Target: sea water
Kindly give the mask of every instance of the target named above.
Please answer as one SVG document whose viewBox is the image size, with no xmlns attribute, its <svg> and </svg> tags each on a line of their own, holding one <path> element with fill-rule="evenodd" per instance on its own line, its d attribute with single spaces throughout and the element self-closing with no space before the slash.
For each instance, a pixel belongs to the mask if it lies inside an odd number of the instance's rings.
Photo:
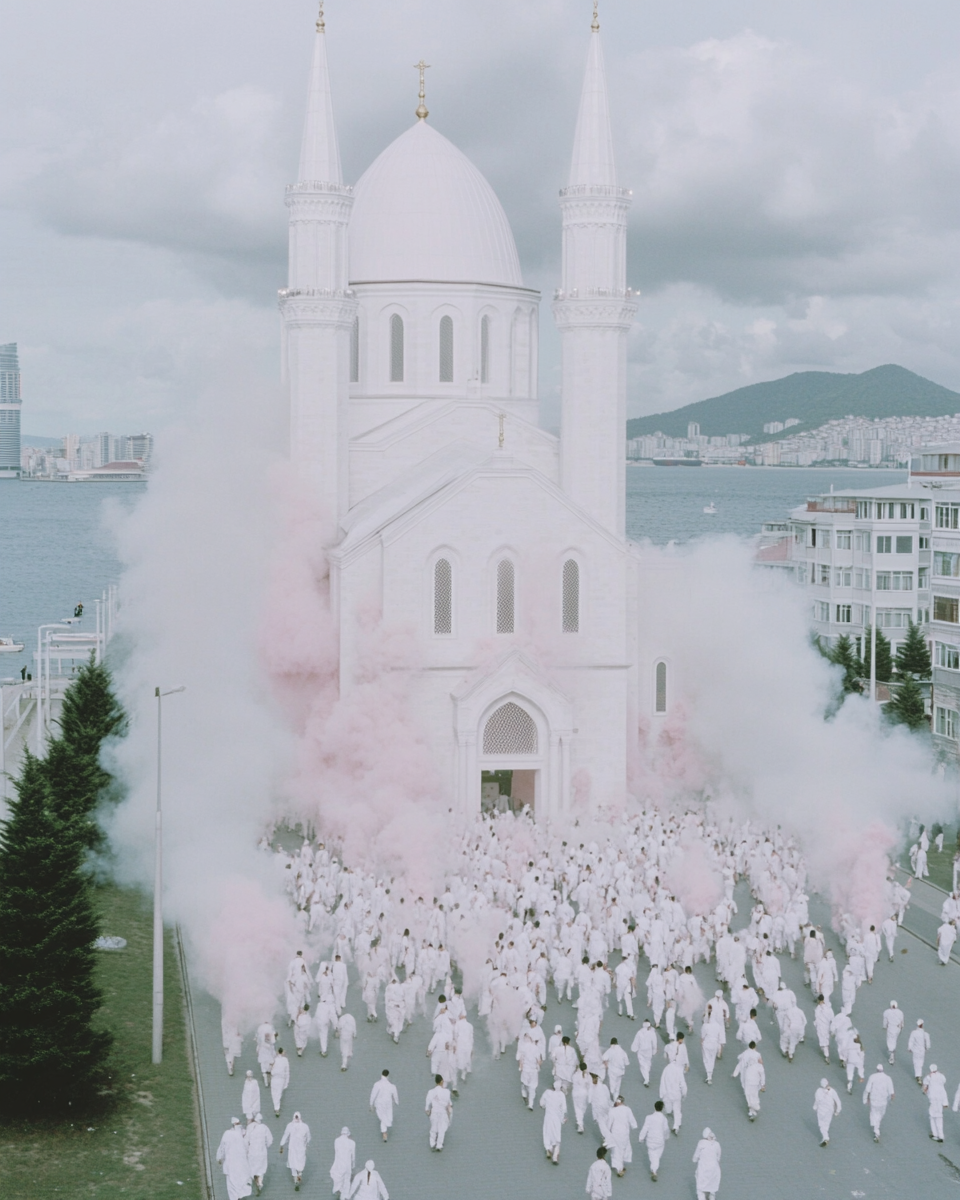
<svg viewBox="0 0 960 1200">
<path fill-rule="evenodd" d="M 0 678 L 18 676 L 22 666 L 32 672 L 38 625 L 71 616 L 79 602 L 85 606 L 80 630 L 95 629 L 95 601 L 109 584 L 119 581 L 121 570 L 113 530 L 150 484 L 137 483 L 73 483 L 4 480 L 0 482 L 0 635 L 25 643 L 24 654 L 0 654 Z M 905 481 L 904 471 L 767 468 L 662 468 L 630 464 L 627 468 L 626 524 L 629 538 L 659 543 L 683 542 L 719 534 L 755 535 L 764 521 L 783 519 L 791 509 L 817 493 L 854 487 L 875 487 Z M 704 515 L 703 508 L 713 503 L 716 515 Z"/>
</svg>

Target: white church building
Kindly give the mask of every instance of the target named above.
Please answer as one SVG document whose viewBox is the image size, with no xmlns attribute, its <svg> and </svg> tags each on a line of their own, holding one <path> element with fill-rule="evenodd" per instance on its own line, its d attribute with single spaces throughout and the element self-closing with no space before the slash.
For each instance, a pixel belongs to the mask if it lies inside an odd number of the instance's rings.
<svg viewBox="0 0 960 1200">
<path fill-rule="evenodd" d="M 315 39 L 298 182 L 289 187 L 289 284 L 280 295 L 292 462 L 325 513 L 332 609 L 338 630 L 341 695 L 356 686 L 364 633 L 374 612 L 385 628 L 409 632 L 417 649 L 410 673 L 410 711 L 460 812 L 476 811 L 498 791 L 483 786 L 484 773 L 507 772 L 514 806 L 528 802 L 539 817 L 558 814 L 577 804 L 619 803 L 627 792 L 628 752 L 639 727 L 667 713 L 667 661 L 643 651 L 640 553 L 625 537 L 626 342 L 636 305 L 626 282 L 626 225 L 630 194 L 617 183 L 598 21 L 594 17 L 568 182 L 561 192 L 563 276 L 552 307 L 562 340 L 562 425 L 559 439 L 538 427 L 538 293 L 524 286 L 515 241 L 500 200 L 475 166 L 429 122 L 422 80 L 416 122 L 383 151 L 353 188 L 343 182 L 332 108 L 322 14 Z"/>
</svg>

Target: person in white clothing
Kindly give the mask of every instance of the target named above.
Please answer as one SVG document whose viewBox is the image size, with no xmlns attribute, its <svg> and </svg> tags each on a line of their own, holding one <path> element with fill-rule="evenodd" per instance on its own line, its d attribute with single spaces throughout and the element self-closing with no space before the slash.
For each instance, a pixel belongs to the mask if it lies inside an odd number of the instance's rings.
<svg viewBox="0 0 960 1200">
<path fill-rule="evenodd" d="M 929 1073 L 923 1080 L 923 1092 L 927 1097 L 929 1109 L 930 1133 L 930 1138 L 939 1143 L 943 1143 L 943 1111 L 949 1104 L 945 1074 L 939 1071 L 936 1064 L 931 1064 Z"/>
<path fill-rule="evenodd" d="M 379 1121 L 383 1142 L 388 1141 L 388 1132 L 393 1123 L 393 1109 L 399 1102 L 398 1092 L 395 1086 L 389 1079 L 389 1070 L 384 1069 L 380 1077 L 373 1086 L 369 1101 L 369 1107 L 376 1115 Z"/>
<path fill-rule="evenodd" d="M 242 1051 L 242 1045 L 243 1039 L 237 1023 L 222 1015 L 222 1043 L 229 1076 L 233 1076 L 235 1059 L 239 1057 Z"/>
<path fill-rule="evenodd" d="M 944 922 L 939 926 L 937 936 L 937 944 L 938 958 L 940 965 L 946 966 L 949 962 L 952 950 L 957 937 L 957 927 L 955 919 Z"/>
<path fill-rule="evenodd" d="M 733 1076 L 740 1078 L 748 1110 L 748 1119 L 754 1121 L 760 1109 L 759 1094 L 765 1090 L 765 1071 L 762 1058 L 757 1051 L 755 1043 L 751 1042 L 748 1047 L 739 1057 Z"/>
<path fill-rule="evenodd" d="M 821 1137 L 820 1146 L 824 1147 L 828 1145 L 830 1129 L 833 1117 L 841 1111 L 841 1102 L 838 1094 L 830 1085 L 826 1078 L 820 1080 L 820 1085 L 815 1094 L 813 1108 L 816 1114 Z"/>
<path fill-rule="evenodd" d="M 540 1099 L 539 1105 L 544 1111 L 543 1134 L 543 1142 L 546 1155 L 554 1164 L 558 1164 L 563 1124 L 567 1121 L 567 1100 L 561 1082 L 557 1079 L 551 1089 L 546 1089 Z"/>
<path fill-rule="evenodd" d="M 375 1168 L 375 1162 L 371 1159 L 366 1162 L 363 1169 L 356 1175 L 350 1188 L 349 1197 L 353 1200 L 389 1200 L 389 1194 L 379 1173 Z"/>
<path fill-rule="evenodd" d="M 649 1087 L 652 1064 L 659 1046 L 659 1039 L 649 1020 L 646 1018 L 632 1041 L 631 1050 L 636 1055 L 645 1087 Z"/>
<path fill-rule="evenodd" d="M 724 1032 L 722 1024 L 714 1021 L 704 1021 L 701 1027 L 700 1037 L 703 1062 L 707 1085 L 712 1084 L 712 1078 L 718 1056 L 722 1049 L 724 1038 Z"/>
<path fill-rule="evenodd" d="M 581 1060 L 574 1074 L 571 1086 L 571 1096 L 578 1133 L 584 1133 L 584 1120 L 587 1108 L 589 1104 L 592 1085 L 592 1080 L 585 1063 Z"/>
<path fill-rule="evenodd" d="M 288 1147 L 288 1166 L 294 1181 L 295 1191 L 299 1191 L 306 1162 L 306 1151 L 311 1138 L 309 1126 L 303 1121 L 299 1112 L 295 1112 L 291 1121 L 285 1128 L 280 1145 L 279 1154 L 283 1155 L 284 1147 Z"/>
<path fill-rule="evenodd" d="M 625 1173 L 625 1165 L 632 1162 L 631 1131 L 637 1128 L 637 1122 L 631 1109 L 626 1105 L 622 1096 L 618 1096 L 608 1118 L 608 1130 L 605 1141 L 611 1151 L 612 1162 L 611 1167 L 621 1179 Z"/>
<path fill-rule="evenodd" d="M 248 1125 L 244 1133 L 247 1149 L 249 1166 L 258 1196 L 263 1188 L 268 1165 L 268 1151 L 273 1143 L 273 1136 L 270 1130 L 262 1121 L 262 1117 L 259 1113 Z"/>
<path fill-rule="evenodd" d="M 687 1090 L 683 1068 L 677 1061 L 667 1063 L 661 1076 L 659 1092 L 666 1113 L 673 1116 L 673 1133 L 678 1136 L 682 1120 L 682 1100 L 686 1096 Z"/>
<path fill-rule="evenodd" d="M 427 1093 L 424 1112 L 430 1117 L 429 1145 L 432 1150 L 442 1151 L 446 1133 L 450 1125 L 452 1117 L 452 1098 L 449 1090 L 445 1087 L 442 1076 L 436 1075 L 434 1088 Z"/>
<path fill-rule="evenodd" d="M 895 1054 L 899 1038 L 904 1026 L 904 1014 L 899 1008 L 896 1001 L 892 1000 L 888 1008 L 884 1011 L 882 1023 L 886 1036 L 886 1042 L 888 1053 L 888 1060 L 891 1065 L 895 1062 Z"/>
<path fill-rule="evenodd" d="M 355 1018 L 348 1012 L 344 1012 L 338 1021 L 337 1028 L 340 1042 L 341 1062 L 341 1071 L 346 1072 L 353 1055 L 354 1045 L 357 1029 Z"/>
<path fill-rule="evenodd" d="M 347 1200 L 350 1194 L 350 1189 L 355 1169 L 356 1157 L 356 1146 L 348 1127 L 344 1126 L 334 1143 L 334 1161 L 329 1172 L 333 1185 L 332 1189 L 333 1193 L 339 1195 L 341 1200 Z"/>
<path fill-rule="evenodd" d="M 271 1069 L 270 1090 L 276 1117 L 279 1118 L 283 1092 L 290 1084 L 290 1064 L 282 1048 L 278 1046 L 276 1058 Z"/>
<path fill-rule="evenodd" d="M 890 1077 L 885 1074 L 883 1064 L 878 1064 L 876 1071 L 868 1078 L 863 1095 L 863 1104 L 869 1104 L 870 1123 L 874 1133 L 874 1140 L 879 1143 L 881 1123 L 889 1101 L 893 1099 L 895 1095 L 894 1085 Z"/>
<path fill-rule="evenodd" d="M 585 1190 L 590 1200 L 609 1200 L 612 1195 L 612 1175 L 610 1167 L 606 1160 L 607 1148 L 601 1145 L 596 1152 L 596 1159 L 589 1169 Z"/>
<path fill-rule="evenodd" d="M 258 1081 L 255 1079 L 251 1070 L 247 1070 L 242 1092 L 241 1107 L 244 1114 L 248 1121 L 253 1119 L 261 1112 L 260 1089 Z"/>
<path fill-rule="evenodd" d="M 698 1143 L 692 1159 L 696 1165 L 696 1174 L 695 1179 L 697 1195 L 697 1200 L 714 1200 L 719 1189 L 721 1178 L 720 1162 L 721 1158 L 721 1148 L 710 1128 L 705 1128 L 701 1139 Z"/>
<path fill-rule="evenodd" d="M 294 1042 L 298 1057 L 301 1057 L 308 1044 L 313 1025 L 313 1019 L 310 1013 L 310 1007 L 309 1003 L 304 1003 L 297 1015 L 294 1022 Z"/>
<path fill-rule="evenodd" d="M 613 1098 L 617 1097 L 620 1093 L 621 1084 L 629 1061 L 628 1055 L 618 1043 L 618 1039 L 613 1037 L 609 1046 L 602 1056 L 602 1061 L 606 1068 L 608 1085 Z"/>
<path fill-rule="evenodd" d="M 654 1113 L 647 1116 L 638 1134 L 638 1142 L 646 1143 L 650 1167 L 651 1180 L 656 1182 L 659 1165 L 669 1134 L 669 1123 L 663 1111 L 664 1103 L 661 1099 L 655 1102 Z"/>
<path fill-rule="evenodd" d="M 245 1139 L 238 1118 L 232 1118 L 230 1129 L 224 1132 L 218 1147 L 216 1155 L 217 1162 L 221 1164 L 227 1183 L 228 1200 L 239 1200 L 252 1194 L 252 1174 L 250 1170 Z"/>
<path fill-rule="evenodd" d="M 917 1084 L 921 1083 L 926 1052 L 930 1049 L 931 1043 L 929 1035 L 924 1028 L 924 1023 L 921 1018 L 917 1023 L 916 1028 L 912 1030 L 908 1040 L 908 1050 L 912 1057 L 915 1077 Z"/>
</svg>

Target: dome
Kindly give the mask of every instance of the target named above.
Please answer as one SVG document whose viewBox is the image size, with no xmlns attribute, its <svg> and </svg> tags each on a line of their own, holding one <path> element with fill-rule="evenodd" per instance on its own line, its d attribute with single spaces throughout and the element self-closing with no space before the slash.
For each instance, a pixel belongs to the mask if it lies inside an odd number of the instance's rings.
<svg viewBox="0 0 960 1200">
<path fill-rule="evenodd" d="M 350 283 L 425 281 L 523 286 L 516 246 L 506 215 L 490 184 L 461 151 L 424 121 L 419 121 L 384 150 L 358 181 L 349 231 Z"/>
</svg>

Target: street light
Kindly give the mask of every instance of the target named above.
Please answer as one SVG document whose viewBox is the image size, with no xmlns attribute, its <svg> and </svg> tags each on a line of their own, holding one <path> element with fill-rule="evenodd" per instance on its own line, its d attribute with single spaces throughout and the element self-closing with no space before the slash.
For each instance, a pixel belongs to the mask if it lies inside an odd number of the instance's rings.
<svg viewBox="0 0 960 1200">
<path fill-rule="evenodd" d="M 37 712 L 36 755 L 42 757 L 44 749 L 45 735 L 43 706 L 43 670 L 42 631 L 68 627 L 65 621 L 60 622 L 44 624 L 38 627 L 37 657 L 36 661 L 37 683 Z"/>
<path fill-rule="evenodd" d="M 163 1012 L 163 928 L 162 905 L 162 830 L 161 787 L 161 727 L 162 697 L 185 691 L 185 685 L 164 691 L 155 687 L 155 695 L 157 702 L 157 782 L 155 832 L 155 866 L 153 944 L 153 1002 L 152 1063 L 159 1064 L 162 1060 Z"/>
</svg>

